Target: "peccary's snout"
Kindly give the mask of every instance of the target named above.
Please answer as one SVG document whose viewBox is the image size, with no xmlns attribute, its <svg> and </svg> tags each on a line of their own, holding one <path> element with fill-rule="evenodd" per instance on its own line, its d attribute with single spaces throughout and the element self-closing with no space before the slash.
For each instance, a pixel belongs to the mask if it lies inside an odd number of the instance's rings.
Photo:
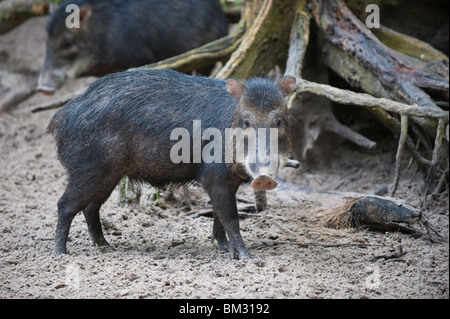
<svg viewBox="0 0 450 319">
<path fill-rule="evenodd" d="M 45 69 L 41 71 L 39 78 L 38 83 L 36 90 L 42 93 L 47 94 L 53 94 L 65 81 L 67 77 L 65 70 L 60 69 L 47 70 Z"/>
<path fill-rule="evenodd" d="M 40 73 L 36 90 L 42 93 L 47 94 L 52 94 L 60 87 L 61 87 L 66 80 L 67 74 L 64 68 L 54 55 L 51 50 L 47 49 L 43 67 Z"/>
<path fill-rule="evenodd" d="M 252 181 L 251 186 L 252 186 L 254 190 L 258 191 L 271 190 L 277 187 L 278 183 L 271 177 L 266 175 L 260 175 Z"/>
</svg>

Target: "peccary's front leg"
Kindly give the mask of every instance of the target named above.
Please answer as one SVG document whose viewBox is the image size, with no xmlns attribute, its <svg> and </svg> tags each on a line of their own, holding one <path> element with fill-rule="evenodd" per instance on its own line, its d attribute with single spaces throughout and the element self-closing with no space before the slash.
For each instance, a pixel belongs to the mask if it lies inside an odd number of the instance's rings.
<svg viewBox="0 0 450 319">
<path fill-rule="evenodd" d="M 228 237 L 228 250 L 232 259 L 239 259 L 252 258 L 246 247 L 240 234 L 238 214 L 235 195 L 237 188 L 229 185 L 232 183 L 226 183 L 226 181 L 217 182 L 217 178 L 214 183 L 212 183 L 204 186 L 210 196 L 213 209 L 218 219 L 215 223 L 213 231 L 213 235 L 218 236 L 219 246 L 224 244 L 224 235 L 223 230 L 220 229 L 222 225 Z"/>
<path fill-rule="evenodd" d="M 255 203 L 257 211 L 259 212 L 263 211 L 267 209 L 267 204 L 266 191 L 254 191 L 256 204 Z"/>
<path fill-rule="evenodd" d="M 219 249 L 220 249 L 226 252 L 229 252 L 228 245 L 228 241 L 227 239 L 225 230 L 219 218 L 215 212 L 212 214 L 214 215 L 213 230 L 211 239 L 211 243 L 214 243 L 214 240 L 217 240 L 218 245 Z"/>
</svg>

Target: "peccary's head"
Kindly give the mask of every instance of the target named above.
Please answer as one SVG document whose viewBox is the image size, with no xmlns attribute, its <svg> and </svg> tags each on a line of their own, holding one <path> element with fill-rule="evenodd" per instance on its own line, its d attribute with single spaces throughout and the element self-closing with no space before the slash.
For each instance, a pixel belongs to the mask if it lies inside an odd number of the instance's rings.
<svg viewBox="0 0 450 319">
<path fill-rule="evenodd" d="M 235 113 L 232 126 L 233 132 L 230 136 L 235 140 L 229 145 L 233 145 L 235 158 L 233 162 L 252 179 L 252 187 L 256 190 L 269 190 L 276 187 L 277 183 L 274 179 L 279 169 L 285 165 L 290 155 L 291 151 L 290 122 L 285 97 L 293 91 L 296 81 L 294 77 L 287 76 L 276 82 L 262 78 L 256 78 L 243 82 L 231 79 L 226 82 L 228 92 L 240 102 Z"/>
<path fill-rule="evenodd" d="M 93 29 L 97 32 L 100 26 L 98 22 L 91 18 L 94 10 L 85 0 L 76 1 L 80 7 L 73 4 L 68 0 L 60 5 L 49 17 L 46 25 L 47 37 L 45 61 L 40 73 L 37 88 L 38 91 L 47 94 L 53 94 L 59 87 L 63 85 L 67 78 L 75 78 L 85 74 L 95 74 L 89 71 L 94 70 L 99 61 L 95 61 L 94 57 L 99 54 L 100 46 L 98 42 L 103 39 L 95 39 Z"/>
</svg>

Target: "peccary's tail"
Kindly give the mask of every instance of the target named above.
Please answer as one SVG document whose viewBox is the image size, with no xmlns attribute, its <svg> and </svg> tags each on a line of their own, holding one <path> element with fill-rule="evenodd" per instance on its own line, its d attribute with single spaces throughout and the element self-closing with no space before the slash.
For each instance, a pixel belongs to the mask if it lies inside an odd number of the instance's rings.
<svg viewBox="0 0 450 319">
<path fill-rule="evenodd" d="M 60 119 L 61 117 L 60 112 L 61 114 L 60 110 L 54 114 L 47 127 L 47 132 L 52 134 L 54 136 L 56 135 L 60 126 Z"/>
<path fill-rule="evenodd" d="M 55 123 L 54 119 L 56 118 L 53 117 L 50 122 L 48 126 L 47 127 L 47 132 L 53 134 L 51 135 L 55 135 L 56 126 Z"/>
<path fill-rule="evenodd" d="M 57 155 L 58 159 L 64 167 L 66 167 L 66 163 L 64 153 L 65 153 L 64 148 L 64 143 L 61 143 L 61 140 L 60 135 L 64 133 L 61 132 L 62 128 L 62 124 L 63 126 L 62 120 L 64 117 L 64 115 L 61 115 L 61 110 L 57 111 L 59 112 L 56 112 L 50 121 L 47 127 L 47 132 L 52 134 L 55 140 L 57 148 Z"/>
</svg>

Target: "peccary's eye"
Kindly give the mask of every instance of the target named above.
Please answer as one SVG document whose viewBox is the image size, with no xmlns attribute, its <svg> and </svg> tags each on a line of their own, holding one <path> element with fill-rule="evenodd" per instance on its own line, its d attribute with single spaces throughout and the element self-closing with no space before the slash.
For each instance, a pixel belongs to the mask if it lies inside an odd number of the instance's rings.
<svg viewBox="0 0 450 319">
<path fill-rule="evenodd" d="M 277 123 L 277 127 L 281 127 L 282 123 L 282 120 L 280 119 L 278 119 Z"/>
<path fill-rule="evenodd" d="M 249 128 L 250 126 L 250 122 L 247 120 L 244 121 L 244 126 L 245 128 Z"/>
<path fill-rule="evenodd" d="M 62 50 L 66 50 L 70 49 L 73 45 L 73 44 L 72 40 L 67 38 L 63 38 L 60 42 L 59 45 L 59 49 Z"/>
</svg>

